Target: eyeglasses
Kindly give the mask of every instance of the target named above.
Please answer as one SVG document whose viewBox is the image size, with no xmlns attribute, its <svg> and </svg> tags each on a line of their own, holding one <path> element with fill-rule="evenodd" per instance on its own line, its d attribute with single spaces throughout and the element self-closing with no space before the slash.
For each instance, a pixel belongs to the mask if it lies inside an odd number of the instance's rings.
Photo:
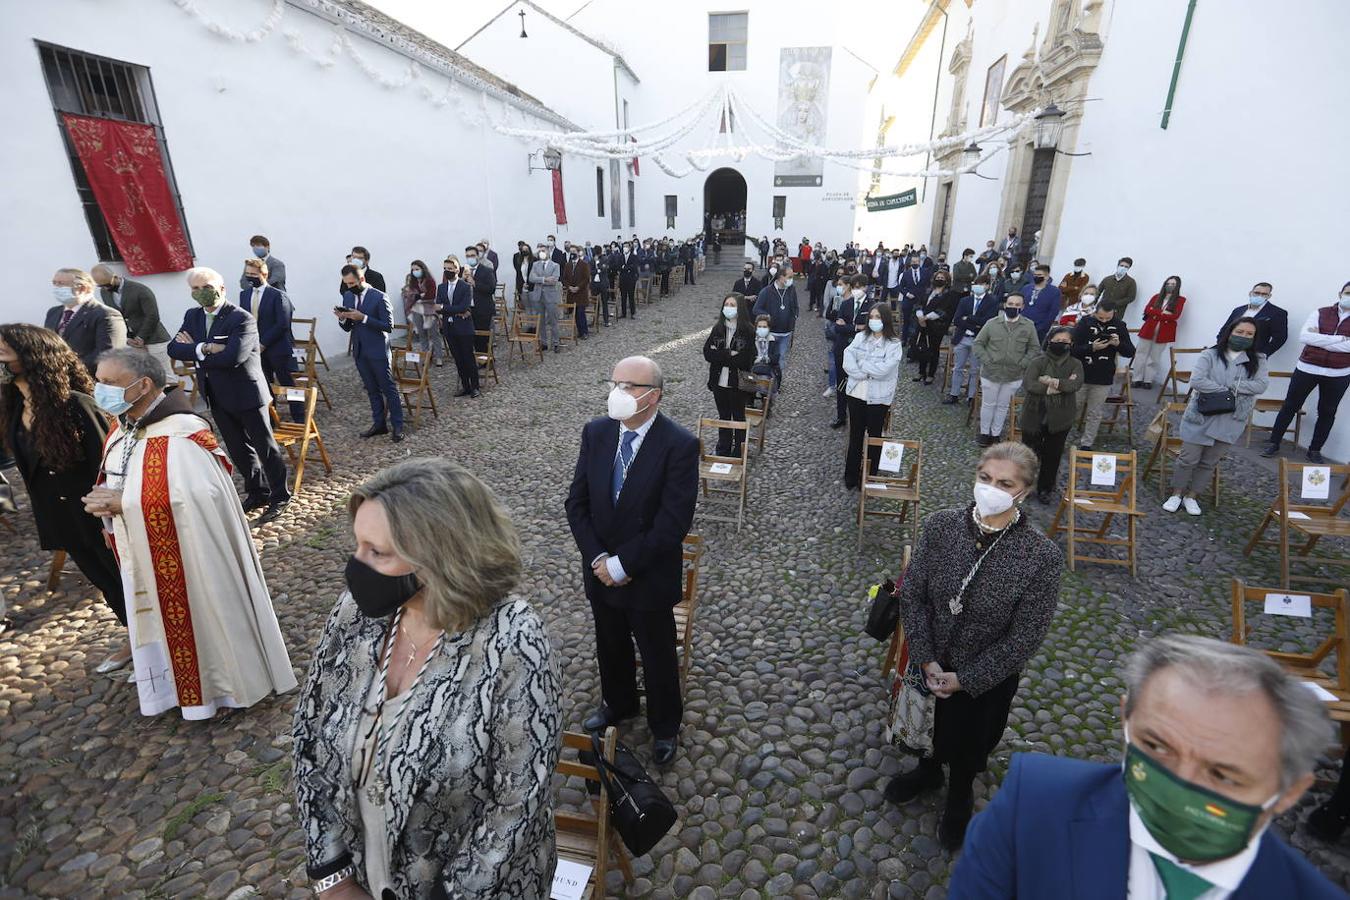
<svg viewBox="0 0 1350 900">
<path fill-rule="evenodd" d="M 623 381 L 617 381 L 607 380 L 602 382 L 610 391 L 617 389 L 628 390 L 634 388 L 656 388 L 656 385 L 648 383 L 638 383 Z"/>
</svg>

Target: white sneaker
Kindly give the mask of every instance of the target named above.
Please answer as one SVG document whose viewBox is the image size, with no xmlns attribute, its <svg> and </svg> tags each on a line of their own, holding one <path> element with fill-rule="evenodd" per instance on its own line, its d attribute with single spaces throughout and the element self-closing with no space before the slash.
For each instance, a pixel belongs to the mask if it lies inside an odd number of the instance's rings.
<svg viewBox="0 0 1350 900">
<path fill-rule="evenodd" d="M 1180 495 L 1172 495 L 1163 505 L 1163 509 L 1170 513 L 1177 511 L 1180 507 L 1182 503 L 1182 499 Z"/>
<path fill-rule="evenodd" d="M 1188 497 L 1183 500 L 1183 504 L 1186 512 L 1192 516 L 1200 516 L 1202 512 L 1201 508 L 1194 498 Z"/>
<path fill-rule="evenodd" d="M 835 389 L 827 387 L 822 394 L 822 398 L 829 398 L 836 393 Z"/>
</svg>

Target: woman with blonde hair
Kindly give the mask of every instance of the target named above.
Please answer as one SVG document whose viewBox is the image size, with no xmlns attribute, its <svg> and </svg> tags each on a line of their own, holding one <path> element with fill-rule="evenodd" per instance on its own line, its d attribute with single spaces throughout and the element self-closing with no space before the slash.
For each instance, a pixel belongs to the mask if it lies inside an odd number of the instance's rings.
<svg viewBox="0 0 1350 900">
<path fill-rule="evenodd" d="M 900 603 L 911 656 L 925 674 L 927 688 L 935 695 L 932 756 L 921 759 L 918 766 L 891 779 L 883 794 L 898 805 L 944 785 L 943 764 L 949 768 L 947 797 L 939 828 L 939 841 L 952 852 L 961 846 L 973 809 L 973 779 L 986 768 L 988 758 L 1003 736 L 1021 672 L 1046 637 L 1056 608 L 1064 557 L 1059 547 L 1031 524 L 1019 506 L 1035 488 L 1038 461 L 1034 451 L 1019 442 L 1000 442 L 984 450 L 976 470 L 972 504 L 934 512 L 923 520 L 918 545 L 904 576 Z"/>
<path fill-rule="evenodd" d="M 559 673 L 542 619 L 525 600 L 511 593 L 522 575 L 519 535 L 494 494 L 469 471 L 445 459 L 410 459 L 382 471 L 354 491 L 349 504 L 357 550 L 347 563 L 345 590 L 322 632 L 294 718 L 294 768 L 299 817 L 306 836 L 308 874 L 319 897 L 336 898 L 547 897 L 556 860 L 550 780 L 558 758 L 562 728 Z"/>
</svg>

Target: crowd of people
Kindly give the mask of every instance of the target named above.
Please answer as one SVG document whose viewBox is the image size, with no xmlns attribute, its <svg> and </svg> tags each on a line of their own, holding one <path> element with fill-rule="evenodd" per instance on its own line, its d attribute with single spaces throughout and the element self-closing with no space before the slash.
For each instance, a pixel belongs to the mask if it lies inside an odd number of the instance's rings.
<svg viewBox="0 0 1350 900">
<path fill-rule="evenodd" d="M 906 359 L 917 366 L 914 383 L 935 383 L 940 349 L 949 345 L 954 369 L 947 405 L 980 397 L 980 448 L 968 503 L 928 515 L 898 591 L 911 655 L 934 702 L 933 751 L 883 786 L 886 799 L 899 805 L 946 785 L 938 838 L 950 851 L 966 846 L 952 879 L 952 896 L 1088 896 L 1102 886 L 1133 896 L 1334 896 L 1335 888 L 1265 828 L 1305 793 L 1331 733 L 1324 705 L 1260 652 L 1203 638 L 1172 636 L 1144 642 L 1127 664 L 1120 766 L 1019 755 L 987 811 L 973 818 L 973 783 L 1004 734 L 1022 673 L 1045 639 L 1056 611 L 1064 556 L 1022 510 L 1029 497 L 1051 501 L 1068 436 L 1083 413 L 1079 446 L 1093 447 L 1104 402 L 1123 378 L 1150 385 L 1186 303 L 1175 275 L 1146 304 L 1138 344 L 1123 318 L 1137 293 L 1128 256 L 1094 285 L 1082 259 L 1057 284 L 1016 233 L 952 264 L 921 247 L 834 250 L 803 238 L 795 256 L 764 239 L 720 304 L 702 349 L 719 417 L 745 420 L 744 373 L 782 392 L 802 317 L 821 319 L 834 428 L 849 426 L 842 481 L 854 490 L 878 460 L 863 461 L 863 437 L 883 435 Z M 292 305 L 283 264 L 256 234 L 232 304 L 220 272 L 195 267 L 185 279 L 194 304 L 172 338 L 150 290 L 105 268 L 58 270 L 46 325 L 0 325 L 0 444 L 19 463 L 44 549 L 66 549 L 127 630 L 127 641 L 97 669 L 132 667 L 142 713 L 203 719 L 297 688 L 248 522 L 275 521 L 290 503 L 285 461 L 270 429 L 274 390 L 294 383 Z M 446 459 L 410 459 L 372 475 L 348 501 L 354 550 L 295 707 L 293 757 L 297 805 L 313 887 L 321 897 L 548 896 L 555 862 L 552 783 L 563 729 L 560 668 L 544 622 L 521 593 L 521 541 L 503 504 L 473 473 Z M 566 507 L 595 629 L 602 702 L 583 722 L 591 732 L 646 714 L 658 768 L 677 759 L 684 713 L 672 611 L 682 594 L 682 543 L 695 518 L 700 442 L 661 410 L 666 378 L 654 359 L 629 356 L 613 367 L 603 414 L 584 425 Z M 578 337 L 585 337 L 593 299 L 601 328 L 637 315 L 635 288 L 644 275 L 668 294 L 671 273 L 693 284 L 706 241 L 634 237 L 601 242 L 518 241 L 507 305 L 537 319 L 540 346 L 558 352 L 560 316 L 574 304 Z M 1195 365 L 1169 508 L 1199 513 L 1194 494 L 1245 426 L 1253 400 L 1268 388 L 1267 357 L 1287 339 L 1287 318 L 1260 282 Z M 462 397 L 479 397 L 475 343 L 495 315 L 500 262 L 486 239 L 444 258 L 439 280 L 421 259 L 410 262 L 400 296 L 412 341 L 434 361 L 454 359 Z M 366 247 L 354 246 L 340 270 L 338 320 L 371 403 L 372 425 L 361 436 L 403 438 L 404 419 L 389 360 L 395 307 Z M 1297 334 L 1305 348 L 1285 408 L 1318 389 L 1324 406 L 1307 455 L 1317 460 L 1350 376 L 1350 283 Z M 1092 809 L 1090 847 L 1042 823 L 1044 809 Z M 211 416 L 209 423 L 174 385 L 172 363 L 191 364 Z M 1350 802 L 1335 799 L 1319 812 L 1322 833 L 1337 833 L 1350 818 Z M 1023 390 L 1022 443 L 1001 441 L 1013 395 Z M 716 452 L 737 455 L 742 432 L 725 431 Z M 1199 398 L 1223 392 L 1232 408 L 1202 410 Z M 459 553 L 445 554 L 442 535 L 455 533 Z M 230 469 L 239 468 L 246 493 L 236 495 Z M 803 311 L 794 283 L 802 277 L 809 299 Z M 1074 878 L 1050 876 L 1069 857 Z"/>
</svg>

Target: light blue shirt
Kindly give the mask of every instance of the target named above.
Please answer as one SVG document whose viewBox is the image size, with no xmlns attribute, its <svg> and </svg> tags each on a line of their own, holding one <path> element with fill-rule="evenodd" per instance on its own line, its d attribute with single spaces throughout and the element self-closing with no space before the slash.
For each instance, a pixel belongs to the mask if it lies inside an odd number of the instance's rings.
<svg viewBox="0 0 1350 900">
<path fill-rule="evenodd" d="M 632 459 L 629 464 L 630 469 L 635 462 L 639 451 L 655 419 L 654 415 L 636 429 L 631 429 L 620 423 L 618 448 L 622 446 L 623 437 L 625 433 L 632 432 L 636 435 L 632 443 Z M 605 564 L 611 578 L 617 583 L 621 583 L 627 580 L 628 576 L 622 565 L 618 555 L 609 555 L 606 559 Z M 620 465 L 617 446 L 615 464 Z"/>
</svg>

